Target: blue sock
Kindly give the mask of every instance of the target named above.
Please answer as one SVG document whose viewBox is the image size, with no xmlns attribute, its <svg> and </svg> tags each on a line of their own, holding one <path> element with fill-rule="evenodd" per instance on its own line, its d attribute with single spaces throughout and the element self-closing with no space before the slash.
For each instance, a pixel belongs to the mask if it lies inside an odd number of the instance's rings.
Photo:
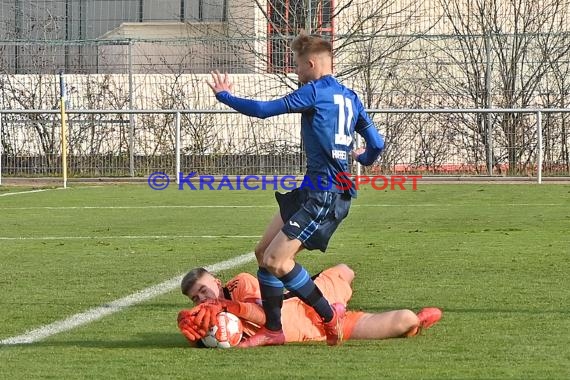
<svg viewBox="0 0 570 380">
<path fill-rule="evenodd" d="M 265 326 L 268 330 L 277 331 L 282 329 L 281 318 L 281 311 L 283 300 L 283 283 L 275 276 L 266 269 L 260 267 L 258 270 L 257 275 L 259 283 L 262 300 L 262 306 L 264 310 L 266 318 Z"/>
<path fill-rule="evenodd" d="M 296 263 L 292 270 L 287 274 L 279 278 L 285 287 L 287 289 L 304 302 L 312 307 L 321 317 L 326 322 L 330 321 L 333 317 L 333 312 L 329 303 L 324 297 L 319 288 L 318 288 L 310 277 L 307 271 L 300 264 Z"/>
</svg>

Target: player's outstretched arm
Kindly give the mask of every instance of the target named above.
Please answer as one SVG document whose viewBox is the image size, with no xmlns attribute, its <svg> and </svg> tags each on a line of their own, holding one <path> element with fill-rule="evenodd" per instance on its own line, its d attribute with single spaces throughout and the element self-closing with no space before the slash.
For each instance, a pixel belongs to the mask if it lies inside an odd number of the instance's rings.
<svg viewBox="0 0 570 380">
<path fill-rule="evenodd" d="M 212 81 L 208 81 L 207 83 L 214 93 L 219 101 L 239 112 L 247 116 L 255 117 L 263 119 L 269 117 L 287 113 L 288 111 L 286 104 L 283 98 L 270 101 L 263 101 L 240 98 L 232 95 L 233 85 L 227 73 L 221 74 L 216 70 L 211 73 L 212 77 Z"/>
</svg>

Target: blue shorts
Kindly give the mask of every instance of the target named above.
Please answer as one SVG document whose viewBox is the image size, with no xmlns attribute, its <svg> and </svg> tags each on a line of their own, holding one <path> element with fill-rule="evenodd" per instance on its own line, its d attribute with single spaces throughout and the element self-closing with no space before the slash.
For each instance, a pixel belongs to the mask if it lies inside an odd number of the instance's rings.
<svg viewBox="0 0 570 380">
<path fill-rule="evenodd" d="M 318 249 L 325 252 L 331 237 L 343 219 L 348 215 L 351 202 L 351 198 L 349 194 L 336 193 L 332 192 L 312 191 L 307 188 L 297 188 L 290 192 L 283 194 L 276 192 L 275 196 L 280 208 L 280 212 L 284 225 L 282 230 L 289 238 L 301 241 L 304 247 L 309 250 Z"/>
</svg>

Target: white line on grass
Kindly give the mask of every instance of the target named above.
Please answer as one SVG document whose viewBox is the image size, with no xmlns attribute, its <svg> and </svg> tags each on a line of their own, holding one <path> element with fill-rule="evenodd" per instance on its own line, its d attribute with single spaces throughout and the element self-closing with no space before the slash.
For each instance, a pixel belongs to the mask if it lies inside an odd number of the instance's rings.
<svg viewBox="0 0 570 380">
<path fill-rule="evenodd" d="M 80 240 L 111 239 L 189 239 L 197 238 L 208 239 L 240 238 L 260 238 L 260 235 L 124 235 L 120 236 L 36 236 L 6 237 L 0 236 L 0 241 L 39 240 Z"/>
<path fill-rule="evenodd" d="M 11 192 L 0 194 L 0 197 L 18 195 L 41 192 L 57 190 L 66 190 L 66 188 L 60 187 L 56 187 L 52 188 L 38 189 L 15 192 Z M 89 186 L 78 186 L 74 187 L 74 189 L 95 188 L 103 187 L 103 185 L 91 185 Z M 30 209 L 36 208 L 34 207 L 30 207 Z M 20 208 L 23 209 L 27 209 L 25 208 Z"/>
<path fill-rule="evenodd" d="M 139 291 L 125 297 L 71 316 L 71 317 L 58 321 L 27 332 L 21 335 L 5 339 L 0 341 L 0 345 L 5 345 L 28 344 L 40 341 L 51 336 L 98 320 L 108 315 L 119 312 L 123 309 L 143 302 L 166 293 L 178 287 L 184 275 L 183 274 L 158 284 Z M 215 272 L 234 268 L 253 261 L 255 257 L 253 252 L 252 252 L 224 261 L 204 267 L 209 271 Z"/>
<path fill-rule="evenodd" d="M 0 197 L 18 195 L 32 193 L 42 192 L 52 190 L 58 190 L 62 188 L 55 188 L 53 189 L 40 189 L 24 191 L 16 192 L 10 192 L 2 194 L 0 194 Z"/>
<path fill-rule="evenodd" d="M 8 207 L 0 207 L 0 210 L 36 210 L 40 209 L 53 210 L 71 210 L 76 209 L 80 210 L 97 209 L 116 209 L 120 210 L 125 209 L 188 209 L 211 208 L 275 208 L 277 205 L 146 205 L 144 206 L 52 206 Z M 448 203 L 442 204 L 425 203 L 421 204 L 354 204 L 350 207 L 432 207 L 445 207 L 454 206 L 459 207 L 473 205 L 471 204 L 452 204 Z M 562 203 L 499 203 L 492 206 L 520 207 L 518 206 L 562 206 Z M 2 194 L 9 195 L 14 193 Z"/>
<path fill-rule="evenodd" d="M 0 210 L 34 210 L 38 209 L 55 210 L 71 210 L 76 209 L 80 210 L 95 209 L 120 209 L 118 210 L 127 209 L 186 209 L 209 208 L 266 208 L 270 207 L 274 209 L 275 205 L 147 205 L 145 206 L 47 206 L 13 207 L 0 207 Z"/>
</svg>

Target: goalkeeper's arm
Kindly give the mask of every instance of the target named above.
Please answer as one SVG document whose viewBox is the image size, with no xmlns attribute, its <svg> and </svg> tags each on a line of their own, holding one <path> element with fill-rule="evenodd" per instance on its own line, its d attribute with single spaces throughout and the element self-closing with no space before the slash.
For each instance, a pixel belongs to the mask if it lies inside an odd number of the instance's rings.
<svg viewBox="0 0 570 380">
<path fill-rule="evenodd" d="M 229 312 L 241 318 L 261 326 L 265 324 L 266 319 L 264 311 L 262 307 L 256 303 L 252 302 L 243 302 L 228 300 L 221 301 L 224 308 Z"/>
</svg>

